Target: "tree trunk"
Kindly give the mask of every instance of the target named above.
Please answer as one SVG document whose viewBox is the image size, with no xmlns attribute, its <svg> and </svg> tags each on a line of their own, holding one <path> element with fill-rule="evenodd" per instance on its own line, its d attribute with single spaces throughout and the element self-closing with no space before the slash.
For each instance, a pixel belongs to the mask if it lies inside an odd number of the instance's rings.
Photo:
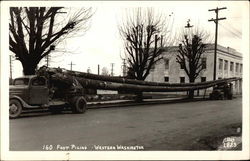
<svg viewBox="0 0 250 161">
<path fill-rule="evenodd" d="M 138 102 L 143 102 L 143 92 L 141 91 L 137 91 L 135 92 L 136 96 L 135 101 Z M 137 74 L 139 75 L 137 78 L 137 80 L 141 81 L 145 80 L 142 78 L 142 73 Z"/>
<path fill-rule="evenodd" d="M 189 99 L 193 99 L 194 97 L 194 90 L 189 90 L 188 97 Z M 195 79 L 193 78 L 188 78 L 190 79 L 190 83 L 194 83 Z"/>
<path fill-rule="evenodd" d="M 22 62 L 23 70 L 23 74 L 26 75 L 34 75 L 35 73 L 36 67 L 37 69 L 37 64 L 33 63 L 35 61 L 31 62 L 33 61 L 29 61 L 25 62 Z"/>
<path fill-rule="evenodd" d="M 194 95 L 194 90 L 190 90 L 189 93 L 188 97 L 189 99 L 193 99 Z"/>
</svg>

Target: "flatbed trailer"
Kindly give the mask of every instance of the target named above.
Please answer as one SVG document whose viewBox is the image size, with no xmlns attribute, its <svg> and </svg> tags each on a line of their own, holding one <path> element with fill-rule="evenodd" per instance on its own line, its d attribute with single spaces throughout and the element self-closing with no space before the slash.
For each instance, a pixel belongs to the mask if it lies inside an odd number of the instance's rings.
<svg viewBox="0 0 250 161">
<path fill-rule="evenodd" d="M 143 81 L 122 78 L 120 77 L 113 77 L 96 75 L 82 72 L 71 71 L 59 68 L 50 68 L 43 66 L 37 71 L 36 75 L 20 77 L 15 79 L 12 86 L 10 86 L 10 90 L 9 108 L 10 118 L 17 118 L 25 109 L 48 108 L 53 112 L 57 112 L 59 106 L 67 106 L 75 113 L 84 113 L 86 110 L 86 102 L 84 90 L 87 88 L 109 90 L 136 92 L 177 92 L 194 90 L 205 89 L 212 87 L 219 87 L 224 89 L 224 93 L 231 82 L 241 79 L 242 78 L 229 78 L 212 81 L 193 83 L 163 83 Z M 231 93 L 227 94 L 231 96 Z"/>
</svg>

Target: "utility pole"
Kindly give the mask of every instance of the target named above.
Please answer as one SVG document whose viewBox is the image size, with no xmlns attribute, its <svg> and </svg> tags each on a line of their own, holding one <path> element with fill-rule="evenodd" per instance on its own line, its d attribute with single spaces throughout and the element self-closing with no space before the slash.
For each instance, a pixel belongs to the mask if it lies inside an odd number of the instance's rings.
<svg viewBox="0 0 250 161">
<path fill-rule="evenodd" d="M 125 77 L 127 73 L 127 69 L 126 71 L 127 68 L 126 63 L 126 59 L 121 59 L 123 60 L 122 67 L 122 75 Z"/>
<path fill-rule="evenodd" d="M 114 63 L 111 63 L 111 76 L 115 75 L 114 74 L 114 73 L 113 70 L 114 72 L 113 66 L 114 68 Z"/>
<path fill-rule="evenodd" d="M 48 68 L 49 66 L 49 64 L 51 57 L 49 53 L 48 55 L 46 55 L 45 59 L 47 66 Z M 55 45 L 51 45 L 50 48 L 51 51 L 55 50 Z"/>
<path fill-rule="evenodd" d="M 49 53 L 47 56 L 46 54 L 45 60 L 46 58 L 46 63 L 47 67 L 49 67 L 50 57 Z"/>
<path fill-rule="evenodd" d="M 214 70 L 213 79 L 216 80 L 216 74 L 217 58 L 217 45 L 218 29 L 218 21 L 220 20 L 222 20 L 227 19 L 225 17 L 221 18 L 218 17 L 218 13 L 220 10 L 227 9 L 226 7 L 218 8 L 218 7 L 214 9 L 210 9 L 207 11 L 215 11 L 216 15 L 216 17 L 214 20 L 213 18 L 208 20 L 209 21 L 214 21 L 215 23 L 215 41 L 214 56 Z"/>
<path fill-rule="evenodd" d="M 98 75 L 100 75 L 100 65 L 98 63 Z"/>
<path fill-rule="evenodd" d="M 73 65 L 72 60 L 70 64 L 67 65 L 70 65 L 70 69 L 72 72 L 72 66 L 76 64 L 74 64 Z"/>
</svg>

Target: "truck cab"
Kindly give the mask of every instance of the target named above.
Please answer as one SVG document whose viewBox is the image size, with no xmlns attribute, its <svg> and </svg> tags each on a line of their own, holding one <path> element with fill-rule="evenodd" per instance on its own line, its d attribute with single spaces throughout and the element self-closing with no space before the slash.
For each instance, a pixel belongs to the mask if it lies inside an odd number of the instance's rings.
<svg viewBox="0 0 250 161">
<path fill-rule="evenodd" d="M 48 86 L 47 79 L 43 77 L 31 76 L 24 76 L 26 77 L 21 77 L 16 79 L 13 81 L 13 85 L 10 86 L 10 91 L 9 89 L 10 94 L 10 98 L 15 98 L 20 99 L 30 105 L 35 105 L 48 104 L 48 97 L 49 91 Z"/>
<path fill-rule="evenodd" d="M 48 108 L 52 111 L 56 110 L 55 106 L 63 105 L 67 104 L 71 104 L 71 108 L 77 113 L 82 113 L 85 111 L 86 101 L 80 92 L 82 88 L 76 79 L 71 88 L 65 89 L 65 88 L 58 90 L 57 88 L 53 88 L 49 82 L 45 77 L 41 76 L 33 75 L 21 77 L 14 79 L 13 83 L 9 89 L 9 118 L 17 118 L 21 114 L 23 110 L 31 109 L 44 108 Z M 59 92 L 60 97 L 57 96 Z"/>
<path fill-rule="evenodd" d="M 21 77 L 14 79 L 13 83 L 14 84 L 10 85 L 9 92 L 9 98 L 10 102 L 9 105 L 9 109 L 10 117 L 14 117 L 19 114 L 22 110 L 22 109 L 31 108 L 35 108 L 42 107 L 48 105 L 49 101 L 49 93 L 48 82 L 46 78 L 44 77 L 39 77 L 35 75 L 30 75 L 32 76 L 27 76 Z"/>
</svg>

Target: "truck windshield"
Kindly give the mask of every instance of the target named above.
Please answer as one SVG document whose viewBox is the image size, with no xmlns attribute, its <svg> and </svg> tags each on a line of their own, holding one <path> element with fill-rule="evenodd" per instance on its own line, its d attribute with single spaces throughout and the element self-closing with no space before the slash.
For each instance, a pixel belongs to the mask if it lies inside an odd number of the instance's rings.
<svg viewBox="0 0 250 161">
<path fill-rule="evenodd" d="M 14 85 L 28 85 L 29 81 L 29 78 L 19 78 L 14 80 Z"/>
</svg>

